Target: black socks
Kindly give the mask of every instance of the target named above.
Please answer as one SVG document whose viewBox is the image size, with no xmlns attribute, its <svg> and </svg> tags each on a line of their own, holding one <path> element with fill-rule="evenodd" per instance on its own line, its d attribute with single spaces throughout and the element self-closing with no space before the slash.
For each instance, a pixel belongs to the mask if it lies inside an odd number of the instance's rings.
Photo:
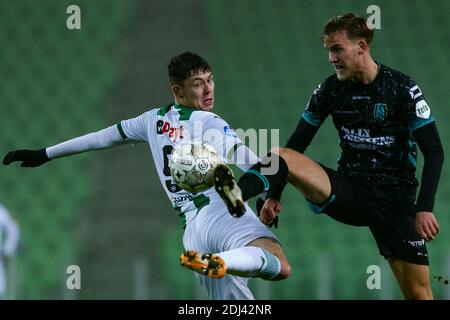
<svg viewBox="0 0 450 320">
<path fill-rule="evenodd" d="M 251 198 L 264 192 L 276 190 L 282 188 L 285 184 L 288 172 L 288 167 L 283 158 L 278 155 L 270 152 L 262 161 L 256 164 L 251 168 L 239 179 L 238 184 L 242 192 L 244 202 Z"/>
</svg>

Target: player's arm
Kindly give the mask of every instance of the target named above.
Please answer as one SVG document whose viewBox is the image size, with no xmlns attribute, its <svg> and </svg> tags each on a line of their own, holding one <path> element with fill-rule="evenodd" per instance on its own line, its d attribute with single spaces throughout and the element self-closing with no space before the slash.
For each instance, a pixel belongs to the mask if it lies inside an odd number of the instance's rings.
<svg viewBox="0 0 450 320">
<path fill-rule="evenodd" d="M 202 141 L 214 147 L 224 162 L 236 165 L 240 169 L 245 172 L 255 164 L 260 161 L 259 157 L 249 148 L 243 143 L 234 130 L 226 121 L 216 115 L 214 115 L 206 121 L 203 126 L 203 133 Z"/>
<path fill-rule="evenodd" d="M 20 161 L 22 167 L 37 167 L 53 159 L 72 155 L 93 150 L 105 149 L 113 146 L 127 142 L 123 137 L 121 130 L 120 124 L 118 124 L 101 130 L 68 140 L 54 146 L 49 147 L 36 150 L 28 150 L 26 149 L 10 151 L 3 159 L 3 164 L 8 165 L 13 162 Z"/>
<path fill-rule="evenodd" d="M 432 241 L 439 230 L 439 226 L 433 213 L 434 199 L 440 176 L 443 160 L 443 151 L 439 136 L 436 127 L 434 117 L 423 93 L 421 89 L 418 85 L 412 78 L 408 78 L 406 83 L 401 86 L 407 90 L 400 91 L 404 96 L 406 103 L 409 122 L 409 128 L 413 135 L 420 149 L 424 156 L 424 164 L 419 194 L 416 204 L 416 229 L 420 236 L 428 241 Z"/>
<path fill-rule="evenodd" d="M 17 150 L 9 152 L 5 157 L 3 161 L 3 165 L 8 165 L 12 162 L 17 161 L 22 161 L 21 167 L 37 167 L 53 159 L 59 158 L 76 154 L 82 153 L 87 151 L 104 149 L 123 144 L 133 142 L 148 141 L 147 133 L 147 129 L 157 113 L 158 109 L 153 109 L 134 118 L 123 120 L 116 125 L 111 126 L 96 132 L 90 133 L 61 143 L 54 146 L 36 150 Z"/>
<path fill-rule="evenodd" d="M 435 196 L 437 190 L 444 158 L 444 153 L 438 132 L 434 121 L 417 129 L 413 133 L 414 137 L 424 157 L 424 164 L 422 173 L 420 190 L 416 205 L 416 228 L 421 237 L 428 241 L 432 241 L 439 230 L 439 226 L 434 216 L 433 211 Z"/>
</svg>

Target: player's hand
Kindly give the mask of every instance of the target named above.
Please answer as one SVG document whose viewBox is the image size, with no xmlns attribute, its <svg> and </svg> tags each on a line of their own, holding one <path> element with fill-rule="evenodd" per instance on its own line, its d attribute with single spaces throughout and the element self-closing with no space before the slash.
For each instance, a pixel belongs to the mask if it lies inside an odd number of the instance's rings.
<svg viewBox="0 0 450 320">
<path fill-rule="evenodd" d="M 420 236 L 427 241 L 432 241 L 435 237 L 439 231 L 439 225 L 433 213 L 425 211 L 421 211 L 416 213 L 416 229 Z"/>
<path fill-rule="evenodd" d="M 8 165 L 12 162 L 18 161 L 22 161 L 21 167 L 36 167 L 41 165 L 51 160 L 47 156 L 45 148 L 38 150 L 15 150 L 10 152 L 4 157 L 3 162 L 4 165 Z"/>
<path fill-rule="evenodd" d="M 260 221 L 264 224 L 268 225 L 275 224 L 275 222 L 278 217 L 278 216 L 282 209 L 282 204 L 277 200 L 272 198 L 268 198 L 264 203 L 260 211 L 259 212 L 260 217 Z"/>
<path fill-rule="evenodd" d="M 264 205 L 265 201 L 260 197 L 258 199 L 257 197 L 256 205 L 257 215 L 259 218 L 260 214 L 260 213 Z M 269 225 L 268 223 L 268 227 L 272 227 L 273 226 L 276 228 L 278 228 L 278 215 Z"/>
</svg>

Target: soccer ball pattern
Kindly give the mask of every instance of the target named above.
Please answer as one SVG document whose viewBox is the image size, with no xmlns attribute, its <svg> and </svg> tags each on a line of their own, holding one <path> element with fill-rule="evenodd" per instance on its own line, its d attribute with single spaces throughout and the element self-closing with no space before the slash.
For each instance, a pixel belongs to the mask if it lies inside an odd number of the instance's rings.
<svg viewBox="0 0 450 320">
<path fill-rule="evenodd" d="M 215 149 L 210 145 L 198 143 L 184 143 L 176 146 L 173 151 L 169 165 L 172 178 L 176 185 L 189 192 L 202 192 L 213 186 L 213 171 L 219 160 Z"/>
</svg>

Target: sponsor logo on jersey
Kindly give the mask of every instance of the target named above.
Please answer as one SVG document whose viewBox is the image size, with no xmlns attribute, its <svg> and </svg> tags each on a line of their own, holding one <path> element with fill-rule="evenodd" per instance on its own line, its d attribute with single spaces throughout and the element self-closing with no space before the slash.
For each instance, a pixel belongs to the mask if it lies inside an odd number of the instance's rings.
<svg viewBox="0 0 450 320">
<path fill-rule="evenodd" d="M 178 196 L 173 198 L 173 203 L 177 204 L 182 203 L 187 201 L 191 201 L 193 200 L 193 196 L 191 195 L 184 195 L 182 196 Z"/>
<path fill-rule="evenodd" d="M 428 119 L 430 116 L 431 112 L 430 108 L 427 104 L 425 100 L 420 100 L 420 101 L 416 103 L 416 113 L 417 117 L 425 119 Z"/>
<path fill-rule="evenodd" d="M 165 121 L 161 120 L 157 120 L 156 126 L 157 134 L 167 134 L 169 138 L 175 142 L 178 138 L 183 139 L 184 138 L 183 133 L 183 125 L 178 128 L 176 128 L 171 126 L 170 122 Z"/>
<path fill-rule="evenodd" d="M 387 108 L 386 104 L 382 103 L 376 103 L 374 106 L 374 119 L 378 121 L 382 121 L 386 118 L 387 114 Z"/>
<path fill-rule="evenodd" d="M 341 129 L 344 133 L 343 139 L 350 142 L 354 142 L 366 144 L 370 144 L 378 146 L 385 146 L 393 144 L 395 141 L 395 136 L 388 136 L 372 137 L 370 134 L 370 130 L 365 128 L 351 129 L 346 128 L 341 126 Z"/>
<path fill-rule="evenodd" d="M 369 96 L 352 96 L 352 100 L 371 100 L 371 97 Z"/>
</svg>

